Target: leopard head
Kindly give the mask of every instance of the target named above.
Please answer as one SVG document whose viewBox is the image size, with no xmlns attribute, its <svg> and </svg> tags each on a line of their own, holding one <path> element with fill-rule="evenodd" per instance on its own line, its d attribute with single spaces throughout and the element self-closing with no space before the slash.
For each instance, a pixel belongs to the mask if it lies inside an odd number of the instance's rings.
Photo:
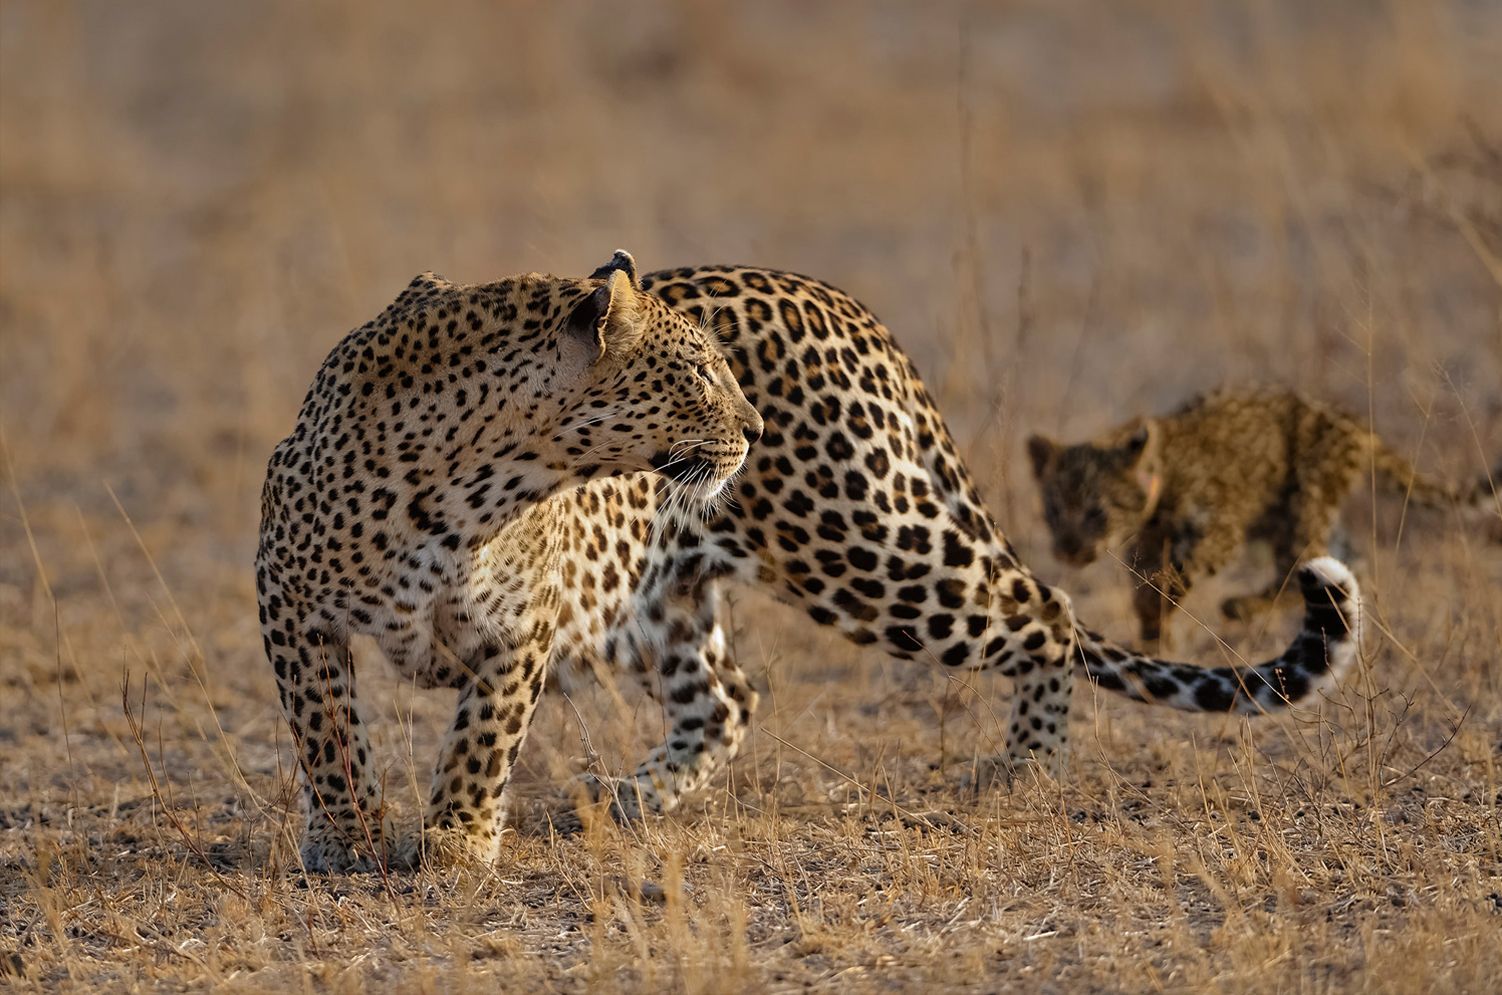
<svg viewBox="0 0 1502 995">
<path fill-rule="evenodd" d="M 653 470 L 690 489 L 689 499 L 710 500 L 743 465 L 750 447 L 762 434 L 763 420 L 744 395 L 710 333 L 640 287 L 630 255 L 618 251 L 609 264 L 584 279 L 529 273 L 479 285 L 456 285 L 430 272 L 417 276 L 380 317 L 347 336 L 326 361 L 313 397 L 347 398 L 350 410 L 338 427 L 374 436 L 361 465 L 415 489 L 472 511 L 481 522 L 496 522 L 492 506 L 537 500 L 554 490 L 609 475 Z"/>
<path fill-rule="evenodd" d="M 577 285 L 577 297 L 564 309 L 559 334 L 563 371 L 558 388 L 573 398 L 553 439 L 579 476 L 586 479 L 608 472 L 653 470 L 689 489 L 702 501 L 713 497 L 743 465 L 751 446 L 763 433 L 763 420 L 744 395 L 711 333 L 660 299 L 641 290 L 633 257 L 619 249 L 610 261 Z"/>
</svg>

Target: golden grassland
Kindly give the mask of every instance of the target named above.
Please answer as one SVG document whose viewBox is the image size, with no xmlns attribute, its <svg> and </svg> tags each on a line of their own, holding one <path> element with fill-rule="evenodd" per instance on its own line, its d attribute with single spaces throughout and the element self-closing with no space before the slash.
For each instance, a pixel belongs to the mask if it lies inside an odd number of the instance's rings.
<svg viewBox="0 0 1502 995">
<path fill-rule="evenodd" d="M 324 352 L 424 268 L 469 282 L 529 269 L 585 273 L 623 245 L 646 267 L 733 260 L 803 270 L 847 288 L 885 317 L 935 389 L 995 512 L 1038 573 L 1070 587 L 1087 622 L 1130 636 L 1124 569 L 1109 562 L 1072 574 L 1051 561 L 1019 446 L 1027 430 L 1083 435 L 1222 381 L 1279 381 L 1353 408 L 1430 472 L 1469 480 L 1502 450 L 1502 13 L 1481 2 L 867 4 L 466 5 L 419 15 L 407 4 L 5 3 L 0 8 L 0 821 L 0 985 L 21 989 L 540 990 L 1490 991 L 1502 968 L 1502 551 L 1460 520 L 1361 495 L 1350 508 L 1372 625 L 1359 671 L 1321 709 L 1257 721 L 1169 714 L 1079 688 L 1068 779 L 975 796 L 964 785 L 973 759 L 999 751 L 1006 683 L 871 658 L 749 592 L 735 603 L 736 650 L 764 691 L 758 727 L 730 774 L 677 815 L 555 839 L 545 817 L 588 744 L 608 767 L 627 768 L 662 729 L 653 707 L 604 692 L 545 703 L 522 759 L 504 860 L 491 872 L 304 879 L 296 868 L 297 809 L 287 741 L 259 644 L 250 571 L 262 470 Z M 360 673 L 396 806 L 410 818 L 451 699 L 401 685 L 367 652 Z M 1216 586 L 1191 597 L 1180 646 L 1195 660 L 1265 657 L 1288 637 L 1290 616 L 1242 628 L 1215 619 Z M 1255 559 L 1221 586 L 1259 581 Z"/>
</svg>

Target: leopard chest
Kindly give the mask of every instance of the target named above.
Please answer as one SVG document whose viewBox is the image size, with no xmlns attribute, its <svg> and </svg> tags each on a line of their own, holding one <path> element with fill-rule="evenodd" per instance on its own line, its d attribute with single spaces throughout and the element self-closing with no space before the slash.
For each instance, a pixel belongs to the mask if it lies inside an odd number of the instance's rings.
<svg viewBox="0 0 1502 995">
<path fill-rule="evenodd" d="M 487 584 L 483 578 L 472 578 L 464 584 L 434 590 L 431 600 L 420 606 L 404 605 L 388 614 L 373 634 L 385 657 L 399 676 L 423 688 L 456 686 L 469 675 L 472 661 L 490 646 L 518 646 L 530 640 L 544 627 L 538 624 L 557 614 L 556 590 L 540 579 L 520 586 Z"/>
<path fill-rule="evenodd" d="M 398 596 L 389 602 L 373 632 L 386 657 L 398 674 L 422 687 L 453 686 L 469 674 L 470 663 L 481 651 L 498 646 L 515 647 L 552 639 L 561 603 L 558 547 L 549 531 L 532 529 L 507 534 L 440 572 L 429 571 L 398 587 Z"/>
</svg>

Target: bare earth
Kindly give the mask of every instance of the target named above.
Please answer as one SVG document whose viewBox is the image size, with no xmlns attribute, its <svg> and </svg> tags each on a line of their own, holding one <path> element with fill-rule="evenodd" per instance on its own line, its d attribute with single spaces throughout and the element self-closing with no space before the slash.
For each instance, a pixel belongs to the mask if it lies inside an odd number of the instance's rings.
<svg viewBox="0 0 1502 995">
<path fill-rule="evenodd" d="M 54 990 L 587 990 L 1494 991 L 1502 960 L 1502 547 L 1459 519 L 1360 494 L 1349 511 L 1372 623 L 1361 670 L 1320 709 L 1262 721 L 1170 715 L 1080 687 L 1069 778 L 974 796 L 965 786 L 974 759 L 999 751 L 1007 686 L 865 656 L 750 592 L 736 602 L 736 648 L 764 691 L 750 748 L 703 800 L 670 817 L 555 839 L 546 816 L 590 749 L 607 768 L 627 768 L 662 729 L 654 708 L 607 692 L 545 703 L 524 754 L 505 859 L 492 872 L 305 879 L 296 868 L 297 809 L 287 739 L 259 642 L 250 571 L 263 466 L 327 348 L 426 268 L 469 282 L 531 269 L 584 274 L 623 245 L 646 267 L 740 261 L 810 272 L 848 289 L 885 317 L 938 394 L 996 513 L 1037 572 L 1072 589 L 1088 623 L 1131 636 L 1124 568 L 1109 561 L 1073 574 L 1051 561 L 1020 446 L 1030 429 L 1077 437 L 1223 381 L 1278 381 L 1352 408 L 1431 473 L 1469 480 L 1502 450 L 1502 9 L 1484 2 L 917 4 L 716 3 L 467 5 L 438 13 L 407 4 L 5 3 L 0 24 L 0 987 Z M 452 698 L 400 684 L 366 651 L 361 696 L 380 713 L 390 795 L 409 821 Z M 1293 606 L 1255 627 L 1216 618 L 1220 595 L 1267 579 L 1256 558 L 1190 598 L 1180 654 L 1204 662 L 1267 656 L 1293 630 Z"/>
</svg>

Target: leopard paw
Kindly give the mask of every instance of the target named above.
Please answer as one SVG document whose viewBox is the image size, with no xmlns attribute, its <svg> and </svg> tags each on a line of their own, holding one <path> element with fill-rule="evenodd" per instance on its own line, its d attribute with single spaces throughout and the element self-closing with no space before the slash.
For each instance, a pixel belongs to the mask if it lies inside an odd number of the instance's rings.
<svg viewBox="0 0 1502 995">
<path fill-rule="evenodd" d="M 423 828 L 420 838 L 414 839 L 402 847 L 404 862 L 409 866 L 442 869 L 489 866 L 499 857 L 499 832 L 478 831 L 469 827 L 442 825 L 430 825 Z"/>
<path fill-rule="evenodd" d="M 306 832 L 298 852 L 302 868 L 309 873 L 323 874 L 370 873 L 380 870 L 388 855 L 384 851 L 382 838 L 366 841 L 330 828 L 319 827 Z"/>
<path fill-rule="evenodd" d="M 976 760 L 972 770 L 966 779 L 966 786 L 974 795 L 996 789 L 1011 791 L 1039 780 L 1056 780 L 1063 775 L 1066 759 L 1058 753 L 1042 757 L 1030 753 L 1024 757 L 1001 756 L 983 757 Z"/>
</svg>

